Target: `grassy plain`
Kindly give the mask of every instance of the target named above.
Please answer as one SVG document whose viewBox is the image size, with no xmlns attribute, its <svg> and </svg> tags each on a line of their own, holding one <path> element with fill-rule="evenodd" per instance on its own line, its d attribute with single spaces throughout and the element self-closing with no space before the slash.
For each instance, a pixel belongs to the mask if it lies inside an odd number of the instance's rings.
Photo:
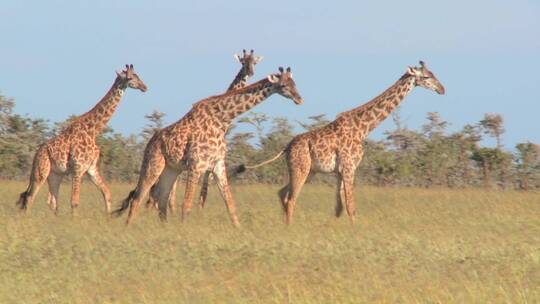
<svg viewBox="0 0 540 304">
<path fill-rule="evenodd" d="M 104 213 L 100 194 L 92 185 L 84 184 L 78 217 L 71 217 L 69 202 L 69 184 L 63 184 L 60 201 L 61 213 L 56 217 L 48 209 L 43 188 L 29 217 L 19 214 L 13 205 L 18 194 L 26 186 L 19 182 L 1 181 L 0 189 L 0 303 L 489 303 L 540 303 L 540 193 L 434 189 L 405 189 L 357 187 L 358 221 L 353 227 L 345 216 L 336 220 L 333 216 L 335 191 L 329 186 L 309 185 L 302 191 L 293 226 L 284 226 L 276 194 L 278 187 L 263 185 L 232 185 L 242 227 L 236 231 L 230 224 L 224 205 L 214 187 L 211 191 L 205 211 L 195 210 L 187 222 L 182 224 L 178 215 L 171 216 L 167 224 L 160 223 L 155 212 L 142 209 L 132 226 L 126 229 L 123 218 L 111 221 Z M 111 187 L 116 203 L 132 188 L 128 185 L 115 183 Z"/>
</svg>

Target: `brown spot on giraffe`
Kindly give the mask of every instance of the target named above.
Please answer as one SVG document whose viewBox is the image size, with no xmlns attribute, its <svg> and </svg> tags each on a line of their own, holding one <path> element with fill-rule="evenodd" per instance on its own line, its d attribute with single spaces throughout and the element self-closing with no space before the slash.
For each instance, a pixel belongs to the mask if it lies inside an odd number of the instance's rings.
<svg viewBox="0 0 540 304">
<path fill-rule="evenodd" d="M 110 212 L 111 204 L 111 195 L 99 171 L 98 165 L 99 155 L 99 148 L 96 143 L 96 137 L 108 123 L 127 87 L 140 90 L 145 92 L 148 88 L 134 71 L 132 65 L 126 65 L 126 70 L 119 72 L 111 88 L 106 94 L 91 110 L 75 119 L 55 137 L 40 146 L 34 157 L 29 184 L 26 191 L 21 194 L 17 205 L 24 210 L 30 210 L 35 196 L 46 180 L 49 186 L 49 196 L 48 203 L 52 210 L 57 214 L 58 206 L 58 196 L 60 184 L 64 176 L 69 173 L 72 175 L 72 185 L 71 204 L 73 212 L 79 204 L 80 188 L 83 175 L 88 174 L 93 183 L 100 189 L 104 198 L 107 212 Z"/>
<path fill-rule="evenodd" d="M 215 175 L 219 189 L 225 202 L 232 222 L 235 226 L 239 225 L 234 202 L 230 192 L 226 174 L 225 161 L 226 152 L 225 135 L 227 129 L 235 118 L 244 112 L 238 110 L 224 111 L 208 116 L 204 108 L 213 107 L 217 104 L 246 104 L 249 109 L 264 101 L 269 95 L 277 93 L 301 105 L 303 101 L 297 90 L 289 67 L 286 72 L 280 67 L 280 73 L 271 75 L 245 88 L 210 97 L 200 101 L 179 121 L 155 133 L 146 146 L 143 161 L 137 186 L 124 201 L 122 206 L 113 213 L 118 216 L 129 208 L 127 224 L 132 222 L 136 214 L 141 201 L 147 194 L 152 186 L 157 182 L 159 197 L 158 202 L 161 220 L 165 220 L 167 215 L 167 205 L 169 201 L 171 191 L 178 175 L 184 170 L 188 172 L 182 211 L 182 219 L 186 218 L 192 207 L 193 195 L 202 175 L 209 171 Z M 211 131 L 204 131 L 200 126 L 199 121 L 207 121 Z M 171 138 L 178 138 L 174 146 L 170 146 Z M 202 147 L 211 147 L 206 150 Z"/>
<path fill-rule="evenodd" d="M 291 223 L 298 195 L 310 172 L 336 173 L 338 181 L 337 192 L 336 216 L 340 216 L 345 205 L 348 214 L 354 223 L 356 209 L 353 194 L 353 186 L 355 171 L 363 155 L 362 143 L 369 132 L 388 116 L 415 86 L 420 86 L 444 94 L 445 89 L 433 74 L 427 68 L 424 63 L 420 62 L 421 67 L 409 67 L 404 75 L 394 84 L 384 92 L 367 103 L 355 109 L 340 114 L 337 119 L 325 126 L 296 136 L 291 141 L 286 148 L 273 158 L 253 166 L 241 166 L 240 172 L 245 168 L 253 169 L 273 161 L 282 155 L 286 155 L 289 177 L 289 183 L 278 192 L 283 209 L 286 215 L 286 222 Z M 385 109 L 379 115 L 375 115 L 376 108 Z M 401 90 L 404 94 L 396 95 L 390 93 Z M 382 107 L 373 107 L 381 103 Z"/>
</svg>

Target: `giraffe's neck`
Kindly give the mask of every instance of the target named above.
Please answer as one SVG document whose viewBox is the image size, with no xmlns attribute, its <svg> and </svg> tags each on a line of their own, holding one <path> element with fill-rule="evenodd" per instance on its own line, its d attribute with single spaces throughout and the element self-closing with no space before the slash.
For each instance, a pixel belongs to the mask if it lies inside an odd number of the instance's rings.
<svg viewBox="0 0 540 304">
<path fill-rule="evenodd" d="M 243 67 L 242 67 L 228 88 L 227 91 L 236 90 L 242 88 L 246 86 L 249 79 L 249 75 L 248 75 Z"/>
<path fill-rule="evenodd" d="M 226 124 L 230 124 L 234 118 L 244 113 L 263 101 L 275 92 L 274 85 L 266 78 L 239 90 L 232 91 L 218 97 L 214 100 L 210 101 L 207 105 L 211 110 L 213 116 L 218 120 Z"/>
<path fill-rule="evenodd" d="M 89 111 L 81 116 L 81 121 L 86 125 L 86 129 L 96 136 L 101 133 L 111 118 L 122 97 L 123 96 L 127 86 L 124 80 L 118 77 L 117 78 L 112 86 L 102 99 Z"/>
<path fill-rule="evenodd" d="M 359 129 L 359 133 L 364 137 L 390 115 L 390 113 L 396 109 L 401 102 L 414 87 L 415 85 L 415 78 L 406 74 L 400 78 L 397 82 L 371 101 L 346 113 L 353 121 L 352 125 Z"/>
</svg>

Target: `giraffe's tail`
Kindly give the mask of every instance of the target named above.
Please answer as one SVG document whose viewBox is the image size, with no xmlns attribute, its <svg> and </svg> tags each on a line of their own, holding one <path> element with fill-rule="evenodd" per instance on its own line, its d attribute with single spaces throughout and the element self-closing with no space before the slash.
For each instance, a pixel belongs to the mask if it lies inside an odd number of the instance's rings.
<svg viewBox="0 0 540 304">
<path fill-rule="evenodd" d="M 28 205 L 28 195 L 29 191 L 27 190 L 20 194 L 18 201 L 17 200 L 16 205 L 19 209 L 23 210 L 26 210 Z"/>
<path fill-rule="evenodd" d="M 37 150 L 33 160 L 29 183 L 27 188 L 24 192 L 20 193 L 19 198 L 15 205 L 22 210 L 27 210 L 29 198 L 34 191 L 36 191 L 36 183 L 40 183 L 48 176 L 50 168 L 50 161 L 46 147 L 42 144 Z M 49 169 L 43 170 L 42 166 Z M 49 163 L 43 163 L 43 161 L 49 162 Z"/>
<path fill-rule="evenodd" d="M 243 164 L 239 165 L 235 171 L 237 174 L 245 172 L 248 169 L 254 169 L 263 166 L 276 160 L 283 155 L 283 154 L 286 150 L 287 149 L 283 149 L 276 155 L 272 158 L 264 161 L 258 164 L 249 166 Z"/>
<path fill-rule="evenodd" d="M 129 193 L 128 197 L 123 200 L 121 207 L 111 212 L 111 217 L 112 217 L 116 218 L 121 216 L 127 209 L 129 209 L 132 204 L 134 198 L 137 190 L 136 188 L 135 190 L 133 190 Z"/>
</svg>

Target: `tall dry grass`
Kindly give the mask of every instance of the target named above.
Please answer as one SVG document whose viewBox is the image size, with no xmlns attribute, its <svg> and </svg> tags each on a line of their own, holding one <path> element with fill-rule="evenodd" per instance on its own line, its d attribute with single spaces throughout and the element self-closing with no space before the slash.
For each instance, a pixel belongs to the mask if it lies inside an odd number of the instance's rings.
<svg viewBox="0 0 540 304">
<path fill-rule="evenodd" d="M 69 211 L 69 185 L 63 185 L 60 201 L 61 214 L 56 218 L 46 207 L 46 190 L 39 195 L 30 216 L 21 216 L 13 206 L 17 196 L 25 187 L 23 183 L 3 181 L 0 187 L 0 303 L 368 303 L 540 303 L 540 193 L 490 192 L 476 190 L 357 188 L 358 222 L 353 227 L 345 216 L 336 220 L 333 216 L 335 192 L 331 187 L 307 185 L 301 193 L 293 226 L 284 226 L 276 192 L 278 187 L 260 185 L 232 186 L 243 228 L 236 230 L 230 225 L 224 205 L 216 191 L 212 189 L 206 209 L 202 212 L 195 209 L 187 223 L 180 223 L 178 215 L 171 216 L 167 224 L 160 223 L 155 212 L 142 210 L 132 226 L 126 228 L 123 219 L 111 220 L 106 216 L 99 192 L 90 185 L 83 187 L 79 215 L 73 219 Z M 114 184 L 110 188 L 117 203 L 131 189 L 128 185 Z"/>
</svg>

